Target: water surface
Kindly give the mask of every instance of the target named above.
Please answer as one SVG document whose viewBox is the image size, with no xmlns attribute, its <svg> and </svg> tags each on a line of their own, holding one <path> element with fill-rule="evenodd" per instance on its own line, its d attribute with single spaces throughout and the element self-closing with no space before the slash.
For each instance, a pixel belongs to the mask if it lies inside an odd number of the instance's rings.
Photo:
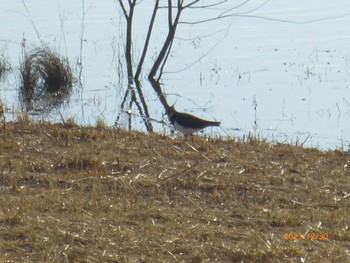
<svg viewBox="0 0 350 263">
<path fill-rule="evenodd" d="M 273 141 L 292 142 L 305 142 L 306 146 L 319 147 L 324 149 L 341 147 L 348 148 L 350 137 L 349 113 L 350 109 L 349 83 L 350 63 L 350 35 L 348 29 L 350 22 L 350 2 L 345 0 L 329 1 L 274 0 L 266 2 L 262 1 L 251 1 L 234 12 L 240 15 L 204 24 L 181 24 L 163 78 L 163 86 L 170 103 L 176 103 L 177 108 L 208 119 L 215 119 L 222 122 L 222 129 L 207 130 L 207 134 L 218 135 L 242 136 L 254 132 Z M 108 125 L 113 125 L 118 114 L 126 80 L 118 73 L 119 59 L 123 59 L 124 27 L 123 18 L 116 1 L 104 0 L 69 1 L 65 0 L 25 1 L 27 10 L 21 1 L 3 0 L 0 4 L 0 50 L 8 59 L 14 69 L 6 81 L 1 83 L 1 99 L 9 109 L 18 109 L 17 92 L 19 80 L 18 69 L 21 58 L 21 44 L 25 38 L 27 48 L 45 42 L 68 57 L 74 67 L 82 50 L 83 65 L 82 80 L 83 86 L 61 110 L 65 118 L 73 117 L 81 124 L 95 124 L 98 117 L 103 118 Z M 134 32 L 134 52 L 137 59 L 141 49 L 153 1 L 145 1 L 137 8 Z M 157 26 L 144 71 L 145 76 L 165 36 L 166 27 L 165 12 L 157 21 Z M 163 112 L 152 89 L 144 78 L 144 91 L 154 119 L 161 120 Z M 187 10 L 182 21 L 195 22 L 216 15 L 222 10 Z M 154 123 L 156 130 L 168 132 L 170 128 Z M 134 128 L 143 129 L 139 118 L 134 118 Z M 54 112 L 48 118 L 54 121 L 60 121 L 59 115 Z M 267 3 L 256 10 L 252 11 L 263 3 Z M 83 50 L 79 47 L 83 38 Z"/>
</svg>

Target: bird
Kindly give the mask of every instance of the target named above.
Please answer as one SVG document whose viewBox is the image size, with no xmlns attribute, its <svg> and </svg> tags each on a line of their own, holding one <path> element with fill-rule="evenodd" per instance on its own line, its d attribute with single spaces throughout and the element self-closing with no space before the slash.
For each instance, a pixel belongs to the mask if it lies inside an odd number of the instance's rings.
<svg viewBox="0 0 350 263">
<path fill-rule="evenodd" d="M 175 129 L 179 131 L 185 135 L 185 139 L 187 136 L 200 131 L 208 127 L 215 126 L 220 126 L 220 122 L 204 120 L 190 114 L 182 112 L 179 112 L 175 110 L 174 106 L 172 106 L 168 108 L 167 112 L 169 119 L 169 120 Z"/>
</svg>

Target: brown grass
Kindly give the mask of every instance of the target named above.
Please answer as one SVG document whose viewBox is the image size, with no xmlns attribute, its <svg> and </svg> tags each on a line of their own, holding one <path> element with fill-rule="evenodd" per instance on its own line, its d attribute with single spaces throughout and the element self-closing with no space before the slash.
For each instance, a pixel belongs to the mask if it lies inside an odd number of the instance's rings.
<svg viewBox="0 0 350 263">
<path fill-rule="evenodd" d="M 21 76 L 20 97 L 23 104 L 27 111 L 49 111 L 53 108 L 61 105 L 64 100 L 70 96 L 73 80 L 73 75 L 67 59 L 62 58 L 55 52 L 47 48 L 36 48 L 31 51 L 27 52 L 24 51 L 24 57 L 21 68 Z"/>
<path fill-rule="evenodd" d="M 196 138 L 194 142 L 155 134 L 148 135 L 120 130 L 44 123 L 34 123 L 24 120 L 20 122 L 6 124 L 6 129 L 1 133 L 0 156 L 0 262 L 250 262 L 350 262 L 350 234 L 349 230 L 350 214 L 350 176 L 349 157 L 346 153 L 338 151 L 322 151 L 281 144 L 274 145 L 254 140 L 244 143 L 229 140 Z M 289 233 L 303 234 L 305 240 L 285 240 L 284 236 Z"/>
</svg>

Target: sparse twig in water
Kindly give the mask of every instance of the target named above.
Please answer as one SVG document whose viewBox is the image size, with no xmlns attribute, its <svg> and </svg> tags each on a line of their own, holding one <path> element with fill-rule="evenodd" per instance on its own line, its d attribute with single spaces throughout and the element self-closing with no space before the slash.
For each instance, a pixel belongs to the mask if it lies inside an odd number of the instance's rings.
<svg viewBox="0 0 350 263">
<path fill-rule="evenodd" d="M 26 4 L 24 0 L 22 0 L 22 3 L 25 9 L 28 16 L 28 18 L 35 31 L 38 38 L 43 48 L 46 46 L 44 42 L 41 38 L 40 34 L 36 26 L 32 17 Z"/>
<path fill-rule="evenodd" d="M 256 96 L 255 93 L 253 99 L 254 115 L 254 124 L 253 126 L 255 134 L 256 134 L 258 127 L 258 120 L 257 109 L 258 105 L 257 103 Z"/>
<path fill-rule="evenodd" d="M 79 55 L 77 63 L 78 71 L 78 82 L 81 89 L 83 88 L 82 71 L 83 73 L 83 44 L 85 40 L 84 41 L 85 23 L 85 17 L 86 13 L 85 6 L 85 0 L 82 0 L 82 12 L 81 25 L 80 40 Z M 82 97 L 82 92 L 81 95 Z"/>
<path fill-rule="evenodd" d="M 307 136 L 302 143 L 300 145 L 302 148 L 306 142 L 311 136 L 311 135 L 309 132 Z"/>
<path fill-rule="evenodd" d="M 66 126 L 66 123 L 63 116 L 59 110 L 58 112 L 59 114 L 61 119 L 64 126 Z"/>
</svg>

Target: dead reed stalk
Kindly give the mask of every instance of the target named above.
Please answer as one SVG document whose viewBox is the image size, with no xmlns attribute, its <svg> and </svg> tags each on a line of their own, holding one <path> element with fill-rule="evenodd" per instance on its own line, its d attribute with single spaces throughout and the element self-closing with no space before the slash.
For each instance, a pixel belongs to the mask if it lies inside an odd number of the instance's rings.
<svg viewBox="0 0 350 263">
<path fill-rule="evenodd" d="M 9 63 L 4 56 L 1 56 L 0 59 L 0 81 L 3 80 L 3 79 L 6 74 L 11 68 L 10 64 Z"/>
</svg>

